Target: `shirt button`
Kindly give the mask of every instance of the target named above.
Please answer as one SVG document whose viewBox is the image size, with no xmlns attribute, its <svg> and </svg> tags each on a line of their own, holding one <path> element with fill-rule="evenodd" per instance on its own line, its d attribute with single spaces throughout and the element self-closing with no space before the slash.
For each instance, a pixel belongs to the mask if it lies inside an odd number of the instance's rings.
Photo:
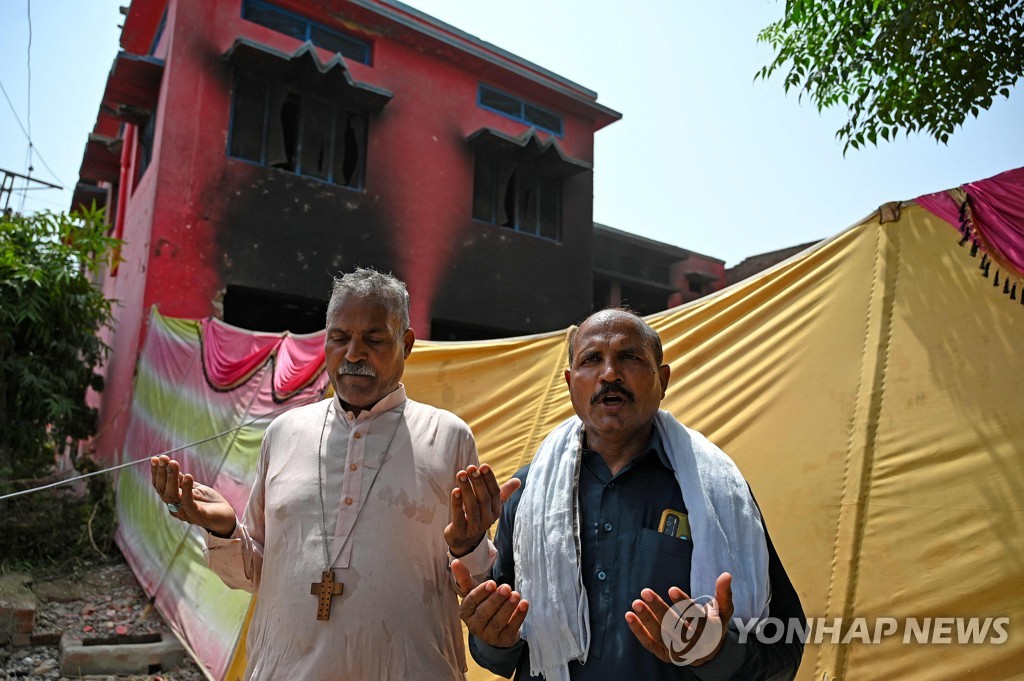
<svg viewBox="0 0 1024 681">
<path fill-rule="evenodd" d="M 358 432 L 354 434 L 354 438 L 358 440 L 359 439 L 362 437 L 362 434 Z"/>
<path fill-rule="evenodd" d="M 353 471 L 357 470 L 358 466 L 359 465 L 352 463 L 354 464 L 350 464 L 350 470 Z"/>
<path fill-rule="evenodd" d="M 597 578 L 602 581 L 604 581 L 605 580 L 607 576 L 605 572 L 600 570 L 597 574 Z"/>
<path fill-rule="evenodd" d="M 354 502 L 353 501 L 352 497 L 346 497 L 344 501 L 344 502 L 346 505 L 350 505 Z"/>
<path fill-rule="evenodd" d="M 350 421 L 354 420 L 355 417 L 354 416 L 351 412 L 347 412 L 346 414 L 346 418 L 349 422 Z"/>
<path fill-rule="evenodd" d="M 612 523 L 605 523 L 603 527 L 605 531 L 610 532 L 613 528 L 613 527 Z"/>
<path fill-rule="evenodd" d="M 608 488 L 612 489 L 615 487 L 615 483 L 614 482 L 610 482 L 609 484 L 608 482 Z"/>
</svg>

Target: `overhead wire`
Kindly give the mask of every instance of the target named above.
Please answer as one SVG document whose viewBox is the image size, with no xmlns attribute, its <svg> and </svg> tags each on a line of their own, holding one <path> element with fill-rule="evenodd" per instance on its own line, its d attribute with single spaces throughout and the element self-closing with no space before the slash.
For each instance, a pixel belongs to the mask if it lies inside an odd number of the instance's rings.
<svg viewBox="0 0 1024 681">
<path fill-rule="evenodd" d="M 31 137 L 21 120 L 1 80 L 0 82 L 0 91 L 4 96 L 13 114 L 18 125 L 25 136 L 31 142 Z"/>
<path fill-rule="evenodd" d="M 31 0 L 26 0 L 27 4 L 28 36 L 28 42 L 26 51 L 27 89 L 27 113 L 26 117 L 28 138 L 29 137 L 24 174 L 26 177 L 23 183 L 19 212 L 23 213 L 27 195 L 27 189 L 30 183 L 31 174 L 34 169 L 32 162 L 33 148 L 31 114 L 31 82 L 32 78 L 31 59 L 32 35 L 31 6 Z"/>
<path fill-rule="evenodd" d="M 24 179 L 22 180 L 21 197 L 18 212 L 23 214 L 27 195 L 27 190 L 30 182 L 30 178 L 28 169 L 31 168 L 31 143 L 30 143 L 25 155 L 25 162 L 26 170 Z"/>
<path fill-rule="evenodd" d="M 25 51 L 26 55 L 25 68 L 28 75 L 26 82 L 26 87 L 28 95 L 26 99 L 26 113 L 25 118 L 29 132 L 29 149 L 25 161 L 25 184 L 22 188 L 22 203 L 18 208 L 18 213 L 25 213 L 25 202 L 29 197 L 29 186 L 34 168 L 32 164 L 32 40 L 32 0 L 26 0 L 26 6 L 29 19 L 29 44 Z"/>
<path fill-rule="evenodd" d="M 1 80 L 0 82 L 0 90 L 8 104 L 18 126 L 21 130 L 27 141 L 32 142 L 30 135 L 19 115 Z M 52 169 L 40 152 L 36 146 L 32 145 L 35 155 L 43 164 L 50 173 L 52 177 L 62 184 L 66 184 Z"/>
<path fill-rule="evenodd" d="M 66 184 L 63 180 L 50 166 L 33 142 L 32 133 L 32 75 L 31 54 L 33 38 L 33 32 L 31 10 L 31 0 L 27 0 L 28 40 L 26 55 L 27 85 L 27 110 L 26 123 L 22 121 L 7 91 L 0 81 L 0 89 L 20 129 L 28 142 L 24 175 L 30 176 L 35 169 L 33 165 L 33 159 L 38 159 L 50 174 L 52 178 L 62 185 Z M 20 190 L 22 195 L 19 211 L 23 212 L 28 189 L 35 189 L 30 186 L 30 181 L 26 178 Z"/>
<path fill-rule="evenodd" d="M 33 33 L 31 11 L 31 0 L 27 0 L 28 37 L 27 54 L 27 124 L 30 147 L 32 146 L 31 138 L 32 126 L 31 117 L 32 119 L 31 111 L 32 99 L 31 95 L 32 91 L 32 82 L 31 53 Z"/>
</svg>

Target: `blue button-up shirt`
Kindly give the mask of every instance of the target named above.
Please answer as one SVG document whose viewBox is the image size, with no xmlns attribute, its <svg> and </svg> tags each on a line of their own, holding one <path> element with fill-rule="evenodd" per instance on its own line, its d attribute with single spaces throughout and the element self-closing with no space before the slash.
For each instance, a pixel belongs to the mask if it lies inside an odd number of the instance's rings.
<svg viewBox="0 0 1024 681">
<path fill-rule="evenodd" d="M 686 507 L 670 462 L 655 430 L 646 449 L 614 476 L 599 453 L 584 447 L 579 486 L 582 577 L 588 596 L 591 636 L 587 663 L 569 662 L 570 677 L 575 681 L 635 678 L 649 680 L 765 678 L 782 670 L 784 679 L 794 675 L 803 649 L 799 642 L 764 645 L 751 636 L 743 645 L 731 630 L 715 659 L 699 667 L 680 667 L 662 662 L 638 643 L 623 617 L 644 588 L 651 588 L 669 603 L 668 588 L 675 585 L 688 593 L 693 542 L 689 537 L 677 538 L 657 531 L 664 509 L 686 513 Z M 475 661 L 491 671 L 509 678 L 517 670 L 517 679 L 530 679 L 527 644 L 522 640 L 510 648 L 491 647 L 470 635 L 470 649 Z M 529 465 L 515 474 L 524 484 L 504 506 L 495 542 L 499 555 L 491 576 L 499 584 L 516 584 L 511 541 L 517 507 L 529 474 Z M 772 585 L 771 616 L 804 618 L 799 601 L 769 539 L 769 575 Z"/>
</svg>

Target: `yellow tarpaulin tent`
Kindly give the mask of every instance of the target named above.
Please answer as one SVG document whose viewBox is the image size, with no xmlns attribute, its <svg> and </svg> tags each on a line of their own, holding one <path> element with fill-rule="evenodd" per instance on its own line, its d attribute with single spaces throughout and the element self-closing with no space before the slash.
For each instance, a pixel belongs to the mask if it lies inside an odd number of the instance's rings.
<svg viewBox="0 0 1024 681">
<path fill-rule="evenodd" d="M 762 274 L 709 297 L 649 318 L 663 338 L 673 377 L 663 406 L 717 443 L 738 462 L 762 508 L 773 539 L 814 627 L 801 667 L 800 679 L 1010 679 L 1024 669 L 1024 637 L 1016 628 L 1024 622 L 1024 352 L 1024 307 L 983 278 L 952 226 L 911 203 L 896 220 L 880 225 L 877 216 Z M 412 398 L 459 413 L 473 428 L 481 455 L 504 480 L 529 460 L 543 437 L 572 412 L 564 382 L 567 331 L 542 336 L 461 344 L 417 343 L 404 377 Z M 1005 642 L 990 629 L 981 643 L 959 643 L 958 621 L 933 618 L 1009 618 Z M 895 620 L 897 629 L 877 643 L 863 641 L 863 632 L 842 643 L 855 618 Z M 244 666 L 244 633 L 228 667 L 227 678 L 236 678 Z M 910 622 L 931 627 L 924 644 Z M 471 664 L 470 679 L 478 681 L 492 677 Z M 830 628 L 841 618 L 835 644 Z M 825 631 L 821 644 L 814 644 L 815 631 Z M 152 522 L 168 522 L 157 511 Z"/>
<path fill-rule="evenodd" d="M 737 461 L 761 505 L 774 542 L 810 617 L 836 620 L 894 618 L 900 628 L 879 643 L 831 644 L 832 633 L 805 649 L 800 679 L 1000 679 L 1017 677 L 1024 669 L 1024 634 L 1015 631 L 1024 621 L 1024 309 L 983 278 L 951 226 L 915 205 L 908 205 L 896 221 L 880 225 L 877 216 L 765 273 L 698 302 L 649 318 L 663 339 L 673 377 L 663 406 L 717 443 Z M 564 380 L 567 333 L 547 337 L 455 345 L 421 343 L 414 352 L 405 377 L 413 398 L 458 412 L 473 427 L 482 459 L 492 463 L 503 480 L 528 461 L 545 434 L 572 413 Z M 903 643 L 907 618 L 1010 617 L 1005 643 L 958 644 L 955 625 L 951 643 Z M 493 677 L 473 670 L 475 681 Z"/>
</svg>

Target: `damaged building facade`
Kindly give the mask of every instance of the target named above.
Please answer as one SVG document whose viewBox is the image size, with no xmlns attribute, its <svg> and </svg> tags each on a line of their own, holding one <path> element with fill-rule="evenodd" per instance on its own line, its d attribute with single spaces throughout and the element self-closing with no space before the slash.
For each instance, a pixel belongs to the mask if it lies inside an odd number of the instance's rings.
<svg viewBox="0 0 1024 681">
<path fill-rule="evenodd" d="M 412 298 L 411 320 L 418 337 L 444 340 L 486 338 L 540 332 L 565 327 L 607 302 L 632 302 L 627 288 L 647 291 L 639 310 L 649 313 L 689 299 L 688 270 L 723 270 L 721 262 L 676 250 L 668 258 L 690 263 L 644 273 L 621 272 L 595 264 L 595 242 L 604 238 L 608 250 L 669 247 L 611 230 L 602 237 L 592 221 L 594 134 L 622 116 L 597 101 L 597 93 L 393 0 L 133 0 L 126 12 L 119 53 L 111 69 L 94 130 L 87 143 L 73 204 L 106 204 L 114 235 L 124 240 L 120 265 L 103 275 L 104 292 L 118 302 L 102 410 L 105 421 L 130 399 L 132 374 L 148 311 L 155 304 L 163 315 L 192 318 L 214 316 L 249 330 L 307 332 L 322 329 L 332 275 L 364 265 L 392 272 L 407 282 Z M 120 426 L 108 424 L 116 441 Z"/>
</svg>

